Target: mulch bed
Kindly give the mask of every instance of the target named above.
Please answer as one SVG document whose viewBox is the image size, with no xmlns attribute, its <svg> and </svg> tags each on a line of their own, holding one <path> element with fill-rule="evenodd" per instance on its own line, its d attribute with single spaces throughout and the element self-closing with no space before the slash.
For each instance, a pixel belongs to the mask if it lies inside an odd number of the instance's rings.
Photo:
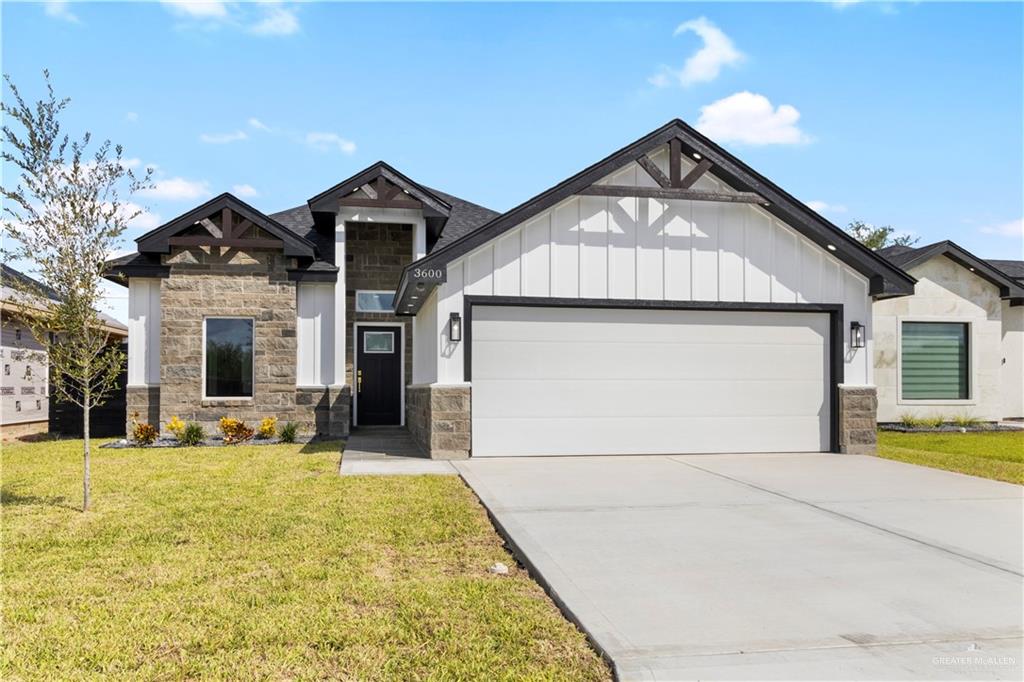
<svg viewBox="0 0 1024 682">
<path fill-rule="evenodd" d="M 883 431 L 887 431 L 907 433 L 948 433 L 1010 431 L 1018 431 L 1024 433 L 1024 429 L 1017 427 L 1009 426 L 1001 424 L 987 423 L 961 427 L 951 423 L 936 427 L 914 426 L 908 426 L 897 423 L 890 423 L 888 424 L 879 424 L 878 428 Z"/>
<path fill-rule="evenodd" d="M 127 448 L 167 448 L 190 447 L 232 447 L 236 445 L 273 445 L 286 444 L 278 438 L 262 439 L 253 438 L 239 443 L 226 444 L 222 438 L 214 437 L 203 441 L 193 446 L 182 445 L 178 440 L 171 438 L 160 438 L 148 445 L 142 445 L 130 440 L 124 439 L 110 442 L 100 447 L 107 448 L 120 449 Z M 307 444 L 316 440 L 316 436 L 297 436 L 291 444 Z"/>
</svg>

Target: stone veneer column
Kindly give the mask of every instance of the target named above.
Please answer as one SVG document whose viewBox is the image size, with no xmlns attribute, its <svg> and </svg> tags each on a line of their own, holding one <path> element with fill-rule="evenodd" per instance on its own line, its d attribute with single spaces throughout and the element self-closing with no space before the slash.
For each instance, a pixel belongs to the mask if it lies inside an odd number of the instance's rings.
<svg viewBox="0 0 1024 682">
<path fill-rule="evenodd" d="M 351 394 L 349 386 L 315 388 L 302 387 L 296 389 L 296 419 L 303 433 L 315 434 L 322 437 L 339 438 L 346 437 L 350 430 L 350 416 Z"/>
<path fill-rule="evenodd" d="M 876 388 L 872 386 L 841 386 L 839 388 L 839 440 L 840 452 L 844 454 L 854 454 L 875 455 L 877 451 L 877 395 Z"/>
<path fill-rule="evenodd" d="M 148 423 L 157 427 L 160 421 L 160 386 L 127 386 L 126 391 L 126 433 L 130 437 L 132 430 L 132 415 L 137 412 L 139 422 Z"/>
<path fill-rule="evenodd" d="M 415 442 L 431 459 L 465 459 L 469 457 L 471 448 L 471 387 L 467 385 L 450 386 L 436 385 L 409 385 L 406 392 L 406 424 Z"/>
</svg>

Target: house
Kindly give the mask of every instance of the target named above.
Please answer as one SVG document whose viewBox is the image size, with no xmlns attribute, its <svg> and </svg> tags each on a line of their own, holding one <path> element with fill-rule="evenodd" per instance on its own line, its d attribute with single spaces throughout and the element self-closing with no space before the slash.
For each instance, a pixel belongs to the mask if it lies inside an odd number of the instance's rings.
<svg viewBox="0 0 1024 682">
<path fill-rule="evenodd" d="M 47 433 L 50 427 L 49 366 L 43 347 L 19 318 L 25 309 L 16 303 L 20 294 L 15 285 L 15 280 L 45 294 L 53 300 L 57 300 L 53 290 L 27 275 L 5 264 L 0 264 L 0 362 L 4 366 L 0 378 L 0 433 L 4 439 Z M 103 315 L 104 329 L 114 337 L 124 339 L 127 335 L 127 328 L 109 316 Z"/>
<path fill-rule="evenodd" d="M 984 261 L 951 241 L 944 241 L 917 248 L 898 245 L 881 250 L 879 254 L 917 279 L 914 295 L 875 302 L 873 309 L 875 381 L 878 393 L 878 421 L 897 422 L 904 416 L 953 418 L 961 415 L 988 421 L 1024 417 L 1024 282 L 1008 273 L 1012 271 L 1021 276 L 1024 264 L 1018 261 Z"/>
<path fill-rule="evenodd" d="M 287 211 L 267 214 L 225 193 L 137 239 L 137 253 L 109 262 L 111 278 L 129 285 L 129 408 L 162 425 L 174 415 L 211 424 L 225 414 L 254 420 L 266 414 L 300 422 L 306 429 L 341 437 L 359 426 L 404 425 L 432 457 L 691 452 L 872 451 L 875 419 L 872 301 L 914 293 L 913 279 L 682 121 L 674 120 L 501 215 L 428 187 L 379 162 Z"/>
</svg>

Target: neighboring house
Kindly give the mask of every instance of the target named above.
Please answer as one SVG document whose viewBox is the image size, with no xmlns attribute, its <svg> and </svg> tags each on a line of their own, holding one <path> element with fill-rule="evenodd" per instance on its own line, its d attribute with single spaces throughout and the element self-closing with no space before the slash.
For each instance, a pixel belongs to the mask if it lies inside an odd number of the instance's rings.
<svg viewBox="0 0 1024 682">
<path fill-rule="evenodd" d="M 52 290 L 36 280 L 4 264 L 0 264 L 0 346 L 0 361 L 3 367 L 0 377 L 0 430 L 4 439 L 44 433 L 49 430 L 49 364 L 42 347 L 16 315 L 20 308 L 15 302 L 20 295 L 13 285 L 13 280 L 20 280 L 54 300 L 57 296 Z M 122 339 L 127 336 L 127 327 L 104 315 L 105 328 L 114 336 Z"/>
<path fill-rule="evenodd" d="M 878 392 L 878 421 L 895 422 L 905 415 L 920 417 L 945 417 L 968 416 L 987 421 L 1024 417 L 1024 283 L 1008 274 L 1022 263 L 1016 261 L 983 261 L 949 240 L 917 248 L 896 246 L 881 250 L 879 254 L 917 279 L 914 295 L 876 302 L 873 308 L 875 381 Z"/>
<path fill-rule="evenodd" d="M 914 280 L 689 126 L 676 119 L 502 215 L 424 186 L 381 161 L 288 211 L 268 215 L 225 193 L 137 239 L 138 252 L 111 262 L 111 278 L 129 284 L 129 408 L 162 425 L 174 415 L 211 425 L 222 415 L 295 420 L 323 434 L 346 435 L 351 425 L 404 424 L 431 457 L 562 454 L 825 451 L 872 451 L 874 444 L 873 299 L 913 294 Z"/>
</svg>

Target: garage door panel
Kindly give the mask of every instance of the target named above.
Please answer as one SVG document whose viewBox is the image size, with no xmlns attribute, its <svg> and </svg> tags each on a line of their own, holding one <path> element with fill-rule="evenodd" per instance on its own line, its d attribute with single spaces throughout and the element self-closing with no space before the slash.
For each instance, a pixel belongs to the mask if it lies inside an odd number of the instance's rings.
<svg viewBox="0 0 1024 682">
<path fill-rule="evenodd" d="M 509 415 L 544 418 L 554 415 L 570 417 L 590 416 L 606 418 L 639 417 L 671 417 L 683 414 L 689 417 L 718 417 L 738 413 L 757 417 L 817 415 L 827 397 L 821 381 L 790 381 L 737 382 L 730 380 L 708 381 L 623 379 L 619 380 L 563 380 L 473 381 L 474 416 L 482 418 Z M 628 397 L 643 395 L 641 401 Z"/>
<path fill-rule="evenodd" d="M 711 311 L 586 308 L 559 308 L 482 306 L 473 309 L 473 340 L 530 341 L 547 340 L 574 343 L 580 341 L 580 325 L 585 325 L 589 339 L 614 340 L 622 342 L 703 343 L 729 343 L 747 337 L 762 345 L 819 344 L 827 337 L 827 316 L 785 312 L 753 313 L 730 311 Z"/>
<path fill-rule="evenodd" d="M 807 363 L 805 354 L 798 350 L 800 344 L 714 343 L 686 344 L 684 351 L 678 343 L 631 343 L 616 341 L 570 341 L 571 348 L 562 348 L 564 344 L 547 341 L 525 341 L 483 340 L 473 339 L 473 353 L 480 369 L 473 374 L 474 381 L 497 379 L 582 379 L 594 377 L 596 367 L 599 375 L 605 378 L 659 379 L 668 376 L 684 376 L 695 379 L 750 380 L 774 380 L 781 376 L 821 383 L 828 372 L 823 358 L 819 364 Z M 821 347 L 821 339 L 810 345 L 812 350 Z M 634 355 L 628 363 L 621 360 L 630 354 Z M 756 351 L 756 360 L 752 358 L 752 351 Z"/>
<path fill-rule="evenodd" d="M 471 325 L 472 455 L 644 454 L 702 452 L 800 452 L 828 450 L 829 414 L 828 315 L 823 313 L 490 306 L 474 306 Z"/>
<path fill-rule="evenodd" d="M 619 419 L 599 418 L 553 419 L 516 418 L 474 420 L 474 456 L 479 456 L 476 451 L 489 456 L 584 455 L 616 453 L 633 454 L 681 454 L 692 453 L 817 452 L 828 448 L 828 443 L 819 434 L 817 417 L 780 418 L 724 417 L 716 419 L 658 418 L 630 419 L 626 425 Z M 667 449 L 661 433 L 671 432 L 676 450 Z M 603 443 L 604 449 L 595 453 L 594 442 Z M 538 451 L 538 443 L 543 443 L 543 451 Z"/>
</svg>

